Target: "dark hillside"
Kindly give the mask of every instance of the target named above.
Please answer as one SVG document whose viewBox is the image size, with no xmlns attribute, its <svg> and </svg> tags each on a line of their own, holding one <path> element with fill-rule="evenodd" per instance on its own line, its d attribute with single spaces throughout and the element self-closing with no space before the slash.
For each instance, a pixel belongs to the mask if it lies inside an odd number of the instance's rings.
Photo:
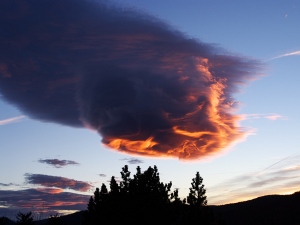
<svg viewBox="0 0 300 225">
<path fill-rule="evenodd" d="M 0 217 L 0 225 L 15 225 L 16 223 L 15 222 L 11 220 L 6 217 Z"/>
<path fill-rule="evenodd" d="M 64 225 L 80 225 L 82 224 L 83 216 L 84 211 L 80 211 L 75 213 L 59 217 L 61 218 L 61 223 Z M 48 219 L 43 219 L 45 220 L 35 221 L 35 225 L 46 225 L 48 221 L 46 220 Z"/>
<path fill-rule="evenodd" d="M 215 213 L 222 216 L 227 225 L 300 225 L 300 192 L 297 192 L 291 195 L 272 195 L 259 197 L 255 199 L 243 202 L 218 206 L 211 206 L 211 207 Z"/>
<path fill-rule="evenodd" d="M 300 192 L 297 192 L 291 195 L 272 195 L 259 197 L 255 199 L 243 202 L 236 203 L 223 205 L 219 206 L 209 206 L 214 212 L 217 217 L 221 216 L 224 221 L 226 225 L 300 225 Z M 80 225 L 83 218 L 83 212 L 78 212 L 76 213 L 61 217 L 62 221 L 64 225 Z M 35 222 L 38 225 L 46 224 L 47 220 Z"/>
</svg>

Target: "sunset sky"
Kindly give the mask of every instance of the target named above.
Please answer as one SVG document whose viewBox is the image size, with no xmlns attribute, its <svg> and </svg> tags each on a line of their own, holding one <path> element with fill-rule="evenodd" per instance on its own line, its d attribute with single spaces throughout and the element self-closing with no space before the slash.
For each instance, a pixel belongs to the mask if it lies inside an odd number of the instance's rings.
<svg viewBox="0 0 300 225">
<path fill-rule="evenodd" d="M 90 195 L 103 183 L 107 184 L 112 175 L 120 178 L 121 168 L 127 164 L 133 175 L 138 165 L 145 171 L 149 166 L 157 165 L 162 182 L 172 182 L 182 199 L 187 196 L 192 179 L 198 170 L 204 181 L 209 205 L 217 205 L 242 201 L 270 194 L 289 194 L 300 190 L 299 114 L 300 52 L 300 2 L 295 0 L 278 1 L 170 0 L 159 1 L 133 0 L 88 2 L 83 4 L 81 0 L 60 0 L 50 4 L 51 0 L 13 0 L 8 3 L 0 2 L 0 50 L 0 83 L 0 145 L 1 153 L 0 176 L 0 216 L 11 216 L 14 211 L 34 211 L 51 210 L 64 213 L 85 209 Z"/>
</svg>

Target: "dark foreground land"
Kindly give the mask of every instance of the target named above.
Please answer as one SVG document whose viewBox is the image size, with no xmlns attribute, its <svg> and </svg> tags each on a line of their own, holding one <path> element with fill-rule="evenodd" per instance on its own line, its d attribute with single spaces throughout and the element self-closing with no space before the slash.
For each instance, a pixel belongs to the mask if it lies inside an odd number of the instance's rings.
<svg viewBox="0 0 300 225">
<path fill-rule="evenodd" d="M 252 200 L 232 204 L 228 204 L 219 206 L 209 206 L 213 211 L 216 217 L 221 217 L 225 225 L 300 225 L 300 192 L 297 192 L 291 195 L 272 195 L 260 197 Z M 81 221 L 83 220 L 83 216 L 84 212 L 79 212 L 72 214 L 61 217 L 61 224 L 66 225 L 81 225 Z M 34 223 L 36 225 L 40 225 L 47 224 L 47 220 L 41 220 Z M 17 224 L 13 222 L 8 220 L 6 222 L 7 225 Z M 201 221 L 198 222 L 201 224 Z"/>
<path fill-rule="evenodd" d="M 219 206 L 210 206 L 213 210 L 215 214 L 222 216 L 227 225 L 300 225 L 300 192 L 297 192 L 291 195 L 272 195 L 259 197 L 255 199 L 243 202 L 236 203 Z"/>
</svg>

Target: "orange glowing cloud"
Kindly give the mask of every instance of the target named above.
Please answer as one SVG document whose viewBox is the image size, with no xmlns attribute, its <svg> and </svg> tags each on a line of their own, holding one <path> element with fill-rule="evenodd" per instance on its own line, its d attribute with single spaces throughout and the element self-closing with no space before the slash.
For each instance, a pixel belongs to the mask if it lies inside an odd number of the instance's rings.
<svg viewBox="0 0 300 225">
<path fill-rule="evenodd" d="M 157 114 L 167 126 L 163 128 L 153 129 L 150 134 L 143 133 L 143 129 L 137 129 L 136 133 L 127 133 L 113 137 L 104 135 L 103 143 L 109 147 L 126 153 L 151 156 L 175 157 L 186 160 L 191 159 L 196 159 L 217 153 L 245 136 L 244 131 L 238 126 L 239 120 L 242 118 L 233 114 L 234 108 L 234 102 L 231 98 L 228 102 L 227 92 L 231 85 L 230 78 L 213 76 L 215 72 L 214 65 L 206 58 L 195 58 L 194 60 L 196 69 L 189 75 L 186 73 L 180 73 L 177 77 L 177 81 L 184 90 L 178 99 L 169 99 L 170 102 L 177 101 L 176 108 L 168 111 L 167 107 L 161 106 L 162 111 Z M 157 96 L 158 101 L 163 100 L 165 93 L 158 93 L 162 96 Z M 100 126 L 100 133 L 105 135 Z M 180 111 L 182 111 L 180 115 L 174 115 Z M 149 126 L 155 126 L 155 121 Z M 172 105 L 172 103 L 166 103 L 166 105 Z M 162 124 L 158 122 L 158 127 Z M 184 71 L 183 67 L 180 71 Z"/>
<path fill-rule="evenodd" d="M 77 0 L 46 1 L 42 4 L 37 0 L 27 1 L 25 7 L 16 0 L 10 0 L 7 4 L 0 1 L 0 20 L 8 21 L 10 25 L 1 28 L 6 35 L 0 37 L 1 58 L 0 73 L 0 91 L 4 99 L 15 105 L 31 118 L 76 127 L 85 127 L 96 131 L 101 135 L 103 144 L 108 147 L 125 153 L 159 157 L 173 157 L 186 160 L 197 159 L 217 153 L 244 137 L 244 131 L 239 126 L 240 117 L 234 113 L 236 103 L 232 96 L 242 86 L 254 78 L 261 64 L 257 61 L 229 54 L 224 50 L 188 37 L 156 18 L 132 10 L 109 6 L 108 2 Z M 9 15 L 19 15 L 14 18 Z"/>
</svg>

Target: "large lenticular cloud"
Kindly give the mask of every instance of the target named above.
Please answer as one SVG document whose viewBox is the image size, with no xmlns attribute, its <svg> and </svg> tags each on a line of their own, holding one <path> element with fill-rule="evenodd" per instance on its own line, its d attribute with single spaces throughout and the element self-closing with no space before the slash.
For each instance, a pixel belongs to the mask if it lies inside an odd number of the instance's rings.
<svg viewBox="0 0 300 225">
<path fill-rule="evenodd" d="M 243 136 L 243 131 L 238 126 L 239 117 L 233 114 L 234 101 L 232 96 L 240 85 L 252 78 L 258 66 L 258 62 L 227 54 L 218 48 L 187 37 L 159 20 L 148 15 L 130 10 L 109 5 L 100 1 L 70 0 L 9 0 L 0 2 L 0 91 L 4 99 L 15 105 L 32 118 L 77 127 L 88 126 L 98 131 L 104 144 L 114 149 L 128 153 L 151 156 L 169 156 L 184 159 L 197 159 L 219 151 Z"/>
</svg>

